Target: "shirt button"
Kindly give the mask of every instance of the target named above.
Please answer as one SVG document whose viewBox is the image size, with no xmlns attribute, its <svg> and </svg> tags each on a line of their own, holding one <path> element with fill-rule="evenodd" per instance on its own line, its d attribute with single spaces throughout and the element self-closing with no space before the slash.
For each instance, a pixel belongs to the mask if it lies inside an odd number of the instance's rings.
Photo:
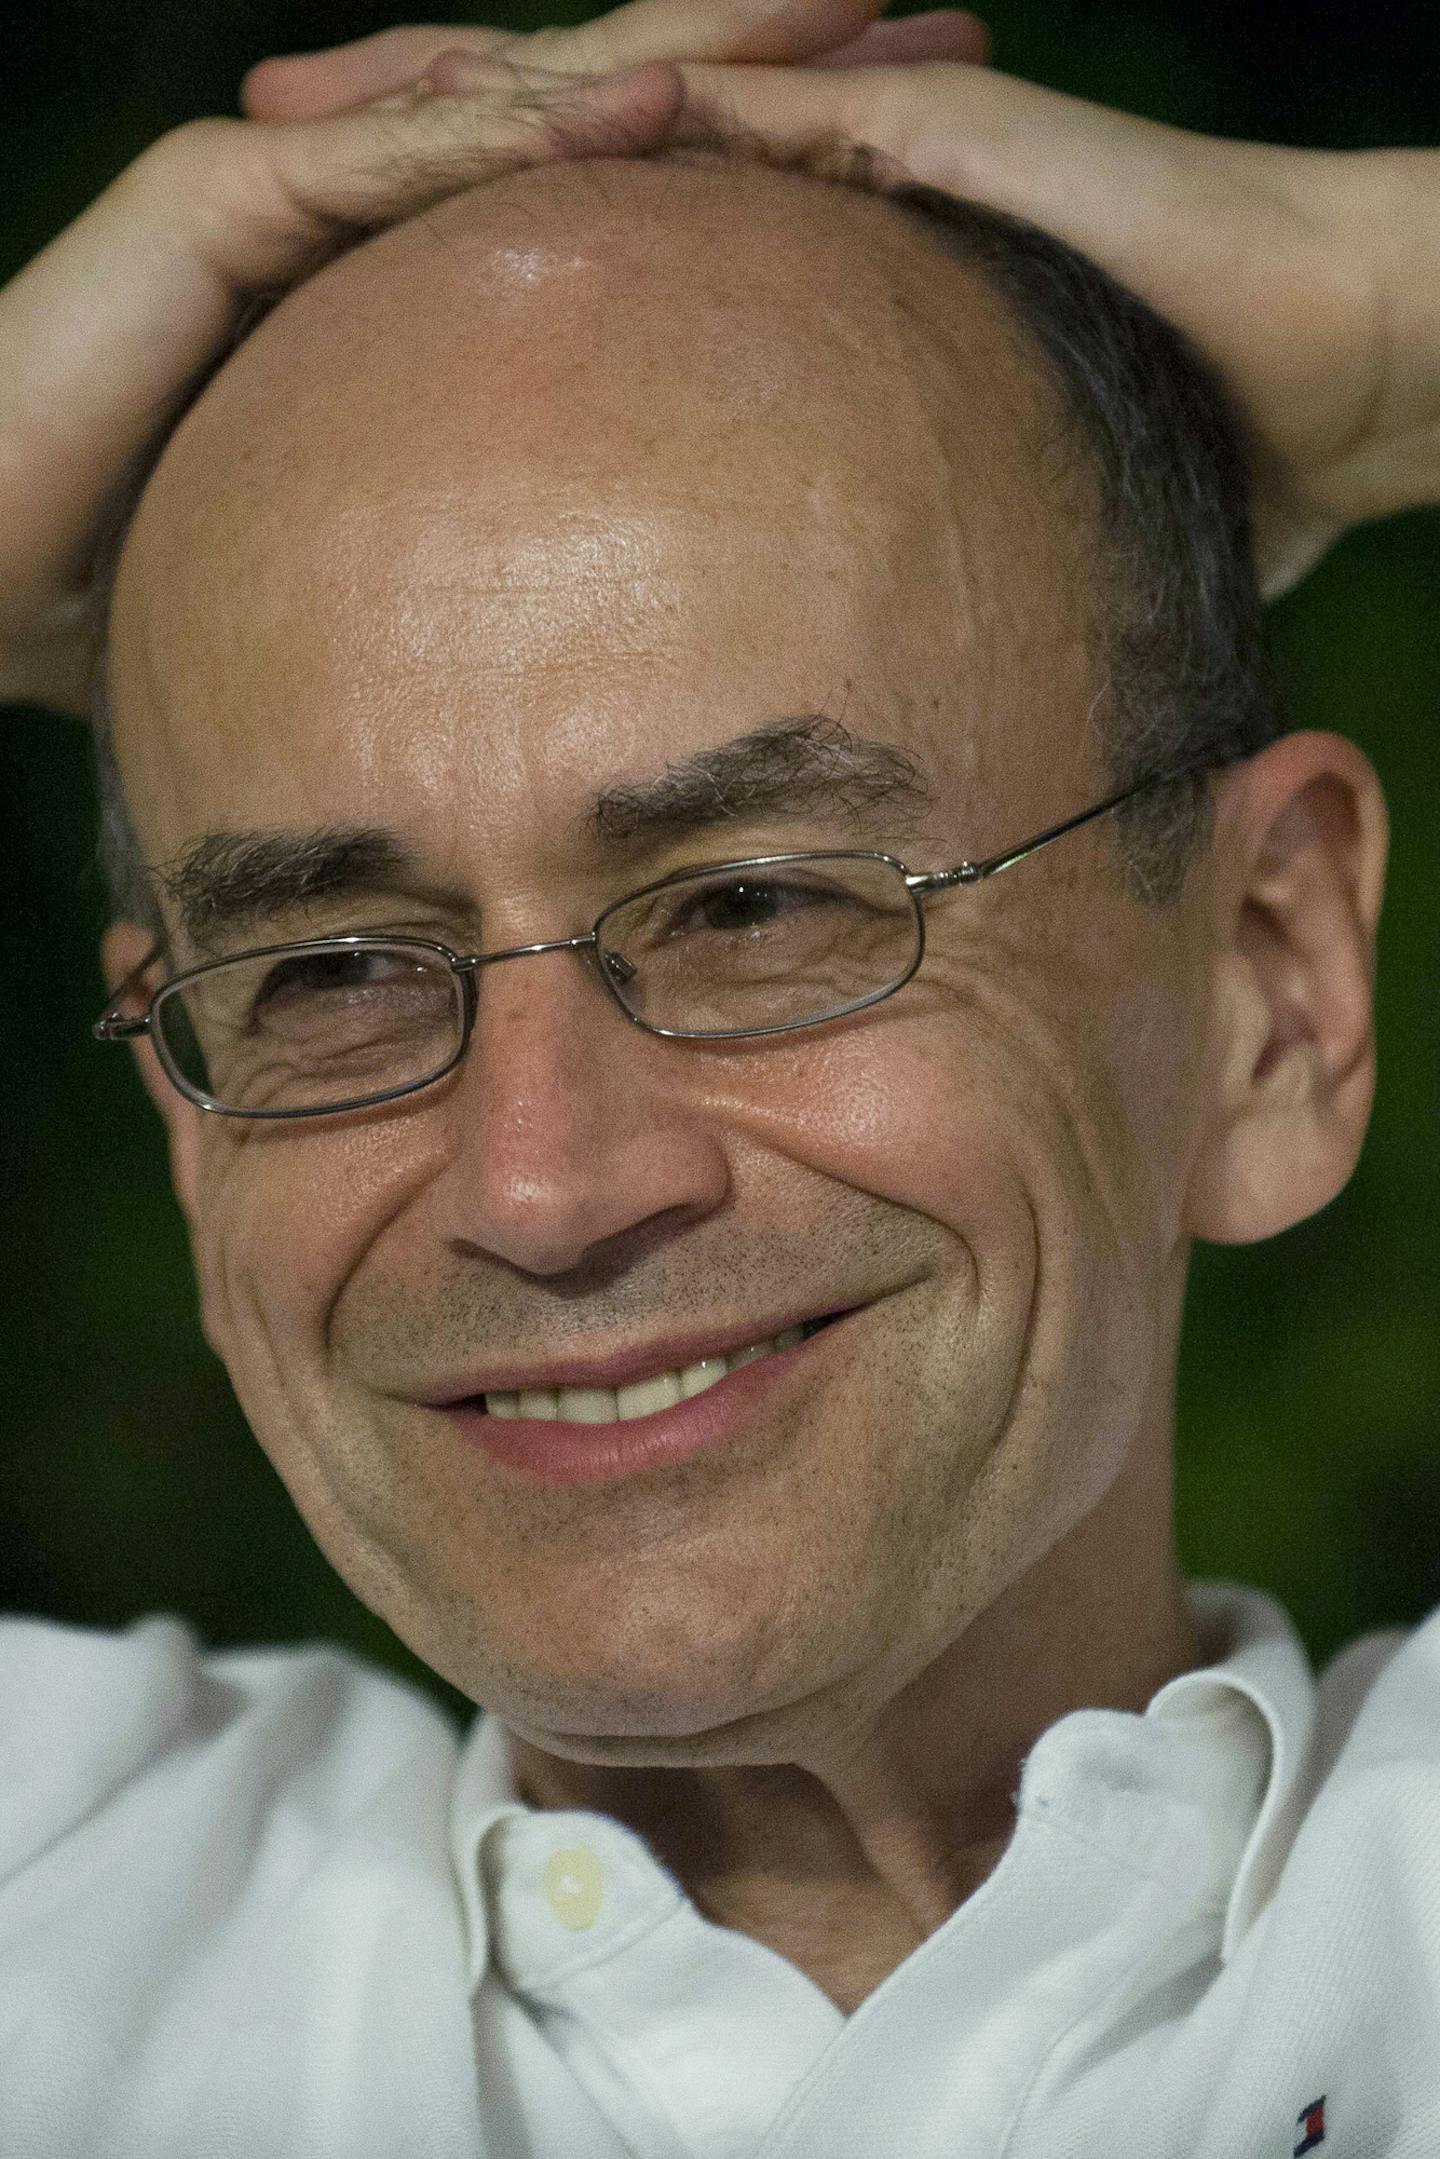
<svg viewBox="0 0 1440 2159">
<path fill-rule="evenodd" d="M 586 1847 L 571 1847 L 555 1851 L 546 1862 L 544 1878 L 547 1897 L 553 1911 L 562 1924 L 574 1931 L 583 1931 L 592 1926 L 599 1915 L 603 1898 L 604 1870 L 597 1856 Z"/>
</svg>

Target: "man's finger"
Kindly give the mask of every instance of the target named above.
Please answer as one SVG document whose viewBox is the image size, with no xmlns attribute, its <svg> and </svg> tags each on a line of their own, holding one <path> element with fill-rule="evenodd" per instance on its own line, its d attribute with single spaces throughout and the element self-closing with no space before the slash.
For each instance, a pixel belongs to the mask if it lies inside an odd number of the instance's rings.
<svg viewBox="0 0 1440 2159">
<path fill-rule="evenodd" d="M 885 0 L 629 0 L 629 4 L 571 30 L 542 32 L 524 41 L 527 56 L 544 66 L 600 72 L 657 60 L 727 63 L 783 64 L 804 59 L 853 41 L 880 12 Z"/>
<path fill-rule="evenodd" d="M 214 236 L 209 259 L 237 290 L 288 280 L 310 269 L 309 252 L 373 226 L 395 222 L 444 197 L 514 169 L 565 157 L 641 150 L 662 137 L 677 114 L 683 94 L 677 71 L 657 65 L 585 80 L 504 62 L 483 63 L 483 76 L 461 96 L 419 97 L 399 110 L 370 105 L 311 122 L 266 126 L 240 121 L 194 123 L 196 129 L 232 129 L 226 155 L 194 173 L 190 186 L 192 222 L 207 210 Z M 275 235 L 286 230 L 285 261 Z"/>
<path fill-rule="evenodd" d="M 892 21 L 880 21 L 868 27 L 857 39 L 833 50 L 813 56 L 809 65 L 825 68 L 901 65 L 940 61 L 983 65 L 989 58 L 989 30 L 982 19 L 968 10 L 946 9 Z"/>
<path fill-rule="evenodd" d="M 1173 217 L 1189 202 L 1198 138 L 985 68 L 938 64 L 865 68 L 722 68 L 681 66 L 690 111 L 702 121 L 711 116 L 763 137 L 784 150 L 835 135 L 874 147 L 919 181 L 1038 222 L 1125 277 L 1153 232 L 1173 232 Z M 1178 261 L 1173 274 L 1183 279 L 1187 265 Z"/>
<path fill-rule="evenodd" d="M 462 46 L 482 56 L 511 41 L 509 33 L 454 26 L 403 25 L 326 50 L 264 59 L 249 71 L 241 85 L 241 109 L 252 119 L 271 121 L 315 117 L 370 101 L 413 84 L 424 74 L 429 61 L 444 49 Z"/>
<path fill-rule="evenodd" d="M 837 47 L 852 47 L 878 14 L 884 0 L 692 0 L 631 0 L 626 4 L 573 29 L 543 31 L 527 36 L 463 26 L 404 25 L 316 53 L 268 58 L 249 71 L 241 86 L 242 110 L 253 119 L 278 120 L 311 117 L 372 101 L 417 82 L 440 53 L 469 52 L 484 62 L 503 51 L 529 65 L 564 73 L 611 73 L 657 61 L 783 63 L 814 58 Z M 906 45 L 930 18 L 889 27 Z M 975 57 L 968 48 L 959 54 L 947 49 L 917 50 L 916 57 Z"/>
</svg>

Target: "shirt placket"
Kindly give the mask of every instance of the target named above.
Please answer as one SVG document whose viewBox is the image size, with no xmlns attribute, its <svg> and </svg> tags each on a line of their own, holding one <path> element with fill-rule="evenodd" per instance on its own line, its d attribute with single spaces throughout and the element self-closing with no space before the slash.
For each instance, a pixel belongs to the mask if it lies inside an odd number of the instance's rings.
<svg viewBox="0 0 1440 2159">
<path fill-rule="evenodd" d="M 707 1921 L 633 1833 L 597 1815 L 553 1813 L 506 1820 L 488 1833 L 482 1855 L 497 1962 L 517 2002 L 635 2159 L 751 2159 L 767 2129 L 846 2022 L 838 2008 L 794 1965 L 754 1940 Z"/>
</svg>

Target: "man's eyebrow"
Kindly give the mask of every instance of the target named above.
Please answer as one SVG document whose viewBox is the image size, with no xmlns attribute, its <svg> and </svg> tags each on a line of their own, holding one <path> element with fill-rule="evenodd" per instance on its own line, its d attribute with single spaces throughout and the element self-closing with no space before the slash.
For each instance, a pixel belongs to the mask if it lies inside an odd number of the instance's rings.
<svg viewBox="0 0 1440 2159">
<path fill-rule="evenodd" d="M 586 822 L 597 837 L 618 842 L 668 837 L 759 816 L 827 814 L 843 821 L 855 835 L 892 840 L 915 835 L 934 802 L 932 789 L 916 759 L 889 744 L 856 735 L 824 714 L 813 714 L 775 722 L 669 765 L 656 778 L 609 787 L 597 799 Z"/>
<path fill-rule="evenodd" d="M 758 817 L 824 815 L 841 820 L 853 835 L 893 841 L 915 832 L 934 802 L 931 788 L 916 760 L 891 745 L 858 736 L 821 714 L 773 723 L 670 764 L 656 778 L 610 786 L 597 797 L 584 821 L 594 839 L 615 845 L 669 838 Z M 426 877 L 418 852 L 397 833 L 382 827 L 333 825 L 305 831 L 221 830 L 205 833 L 149 875 L 171 904 L 184 934 L 200 949 L 315 904 L 372 895 L 406 895 L 455 914 L 474 913 L 473 897 Z"/>
<path fill-rule="evenodd" d="M 211 947 L 219 936 L 262 925 L 267 921 L 323 900 L 402 892 L 464 906 L 463 894 L 439 892 L 424 879 L 417 854 L 400 836 L 383 828 L 336 825 L 304 831 L 220 830 L 201 835 L 168 864 L 151 867 L 149 874 L 171 904 L 186 935 L 199 947 Z"/>
</svg>

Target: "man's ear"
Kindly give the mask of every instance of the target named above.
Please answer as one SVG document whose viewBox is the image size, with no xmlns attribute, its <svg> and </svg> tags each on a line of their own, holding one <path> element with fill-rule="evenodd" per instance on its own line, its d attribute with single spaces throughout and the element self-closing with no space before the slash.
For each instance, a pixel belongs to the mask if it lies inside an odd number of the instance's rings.
<svg viewBox="0 0 1440 2159">
<path fill-rule="evenodd" d="M 1342 1189 L 1354 1169 L 1367 1125 L 1375 1084 L 1373 999 L 1375 945 L 1388 845 L 1388 816 L 1377 775 L 1359 748 L 1335 734 L 1303 732 L 1289 735 L 1225 775 L 1216 803 L 1214 933 L 1206 1127 L 1187 1191 L 1186 1228 L 1196 1237 L 1218 1243 L 1247 1243 L 1274 1235 L 1324 1208 Z"/>
<path fill-rule="evenodd" d="M 173 1186 L 188 1224 L 194 1229 L 197 1180 L 197 1146 L 201 1111 L 175 1088 L 165 1074 L 149 1037 L 141 1036 L 130 1043 L 141 1078 L 167 1129 Z M 108 991 L 113 996 L 125 980 L 145 959 L 155 943 L 154 935 L 131 921 L 112 923 L 101 940 L 101 960 Z"/>
</svg>

